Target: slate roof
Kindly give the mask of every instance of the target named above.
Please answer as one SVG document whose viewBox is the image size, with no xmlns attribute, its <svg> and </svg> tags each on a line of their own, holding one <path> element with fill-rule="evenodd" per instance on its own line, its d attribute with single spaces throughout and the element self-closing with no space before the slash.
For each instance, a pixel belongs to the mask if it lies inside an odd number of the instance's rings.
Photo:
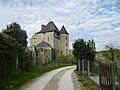
<svg viewBox="0 0 120 90">
<path fill-rule="evenodd" d="M 63 25 L 60 31 L 60 34 L 68 34 L 68 33 L 65 27 L 63 26 L 65 25 Z"/>
<path fill-rule="evenodd" d="M 38 32 L 36 34 L 40 33 L 51 32 L 55 31 L 59 33 L 60 33 L 60 32 L 56 26 L 53 21 L 50 21 L 45 27 L 45 29 Z"/>
<path fill-rule="evenodd" d="M 50 44 L 49 44 L 44 41 L 40 42 L 40 43 L 36 45 L 36 47 L 45 48 L 50 47 L 51 48 Z"/>
<path fill-rule="evenodd" d="M 48 31 L 55 31 L 59 32 L 58 28 L 56 26 L 53 21 L 51 21 L 46 25 L 45 29 Z"/>
</svg>

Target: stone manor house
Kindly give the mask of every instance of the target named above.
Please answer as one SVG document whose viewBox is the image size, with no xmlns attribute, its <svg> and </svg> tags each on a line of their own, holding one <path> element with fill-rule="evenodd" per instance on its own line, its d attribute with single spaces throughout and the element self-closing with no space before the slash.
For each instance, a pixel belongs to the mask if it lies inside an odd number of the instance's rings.
<svg viewBox="0 0 120 90">
<path fill-rule="evenodd" d="M 59 51 L 59 53 L 66 55 L 69 53 L 69 34 L 63 24 L 62 28 L 60 30 L 57 28 L 53 21 L 51 21 L 46 25 L 41 25 L 41 29 L 40 31 L 35 33 L 30 40 L 30 47 L 34 50 L 33 46 L 34 47 L 38 48 L 37 49 L 37 53 L 36 60 L 35 62 L 39 62 L 36 64 L 45 63 L 51 61 L 51 55 L 52 49 L 54 49 L 58 51 Z"/>
</svg>

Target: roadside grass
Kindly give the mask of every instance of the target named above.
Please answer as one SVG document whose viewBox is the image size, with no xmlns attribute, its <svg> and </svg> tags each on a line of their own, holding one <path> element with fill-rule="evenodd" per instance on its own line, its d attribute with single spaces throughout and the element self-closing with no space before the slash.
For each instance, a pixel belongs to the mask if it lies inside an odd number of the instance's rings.
<svg viewBox="0 0 120 90">
<path fill-rule="evenodd" d="M 78 80 L 81 84 L 81 90 L 100 90 L 98 86 L 89 79 L 87 78 L 82 74 L 78 71 L 75 70 L 75 72 L 77 75 Z"/>
<path fill-rule="evenodd" d="M 66 66 L 70 66 L 74 64 L 60 63 L 61 64 L 55 63 L 51 63 L 46 65 L 45 65 L 42 67 L 31 67 L 31 69 L 27 71 L 22 72 L 19 74 L 9 77 L 8 77 L 4 79 L 0 79 L 0 90 L 19 90 L 21 86 L 25 85 L 26 83 L 30 82 L 36 78 L 42 75 L 47 72 L 52 70 L 55 69 Z"/>
</svg>

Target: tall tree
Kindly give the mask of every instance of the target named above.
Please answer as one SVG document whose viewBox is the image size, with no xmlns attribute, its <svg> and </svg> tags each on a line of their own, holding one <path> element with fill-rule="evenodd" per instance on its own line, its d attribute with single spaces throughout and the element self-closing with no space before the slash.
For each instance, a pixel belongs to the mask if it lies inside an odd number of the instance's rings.
<svg viewBox="0 0 120 90">
<path fill-rule="evenodd" d="M 81 67 L 83 66 L 81 65 L 85 66 L 83 65 L 84 63 L 82 65 L 82 60 L 90 60 L 88 61 L 93 62 L 95 57 L 95 43 L 93 39 L 88 41 L 89 42 L 87 42 L 82 39 L 78 39 L 78 41 L 77 39 L 73 45 L 73 50 L 74 48 L 73 53 L 77 60 L 77 71 L 78 69 L 78 65 L 79 63 L 78 63 L 80 59 L 80 70 L 83 70 L 81 69 L 85 67 Z"/>
<path fill-rule="evenodd" d="M 85 56 L 87 60 L 90 60 L 91 62 L 94 61 L 95 55 L 96 54 L 95 47 L 95 43 L 93 39 L 92 40 L 88 40 L 87 44 L 86 45 L 87 49 L 86 47 L 86 54 L 85 55 L 87 56 Z"/>
<path fill-rule="evenodd" d="M 95 43 L 93 39 L 91 40 L 93 41 L 89 40 L 86 45 L 86 51 L 85 49 L 86 55 L 85 53 L 85 58 L 88 62 L 89 59 L 90 67 L 90 71 L 93 71 L 94 66 L 94 62 L 96 53 L 95 48 Z"/>
<path fill-rule="evenodd" d="M 26 31 L 22 30 L 19 24 L 15 23 L 11 23 L 13 24 L 7 25 L 6 29 L 3 29 L 2 33 L 0 33 L 0 78 L 10 76 L 8 75 L 13 75 L 18 73 L 19 72 L 23 70 L 29 69 L 29 68 L 31 64 L 31 60 L 30 55 L 31 57 L 31 52 L 26 48 L 27 44 L 27 36 Z"/>
<path fill-rule="evenodd" d="M 77 60 L 77 70 L 78 70 L 78 64 L 79 64 L 79 61 L 78 60 L 82 61 L 85 57 L 84 57 L 84 52 L 86 47 L 86 42 L 83 39 L 79 39 L 75 41 L 75 43 L 73 44 L 73 53 Z M 80 66 L 82 66 L 80 65 Z M 80 63 L 81 64 L 81 63 Z M 81 69 L 81 68 L 80 69 Z"/>
<path fill-rule="evenodd" d="M 14 38 L 16 41 L 26 47 L 27 45 L 27 35 L 25 30 L 21 29 L 21 26 L 20 25 L 16 23 L 14 23 L 7 25 L 7 27 L 5 30 L 4 28 L 2 32 L 7 34 Z"/>
</svg>

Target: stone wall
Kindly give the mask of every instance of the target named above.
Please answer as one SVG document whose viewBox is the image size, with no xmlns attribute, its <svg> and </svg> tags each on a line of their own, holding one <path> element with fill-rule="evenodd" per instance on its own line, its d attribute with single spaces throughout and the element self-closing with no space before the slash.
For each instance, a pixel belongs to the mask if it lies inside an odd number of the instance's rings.
<svg viewBox="0 0 120 90">
<path fill-rule="evenodd" d="M 35 48 L 37 49 L 36 56 L 36 62 L 37 66 L 42 66 L 43 64 L 47 64 L 47 63 L 51 62 L 51 57 L 52 59 L 51 51 L 52 53 L 51 49 L 43 48 Z"/>
<path fill-rule="evenodd" d="M 48 33 L 43 33 L 35 34 L 30 40 L 30 46 L 36 45 L 35 46 L 41 42 L 44 41 L 50 44 L 53 49 L 54 47 L 54 32 L 46 32 Z"/>
<path fill-rule="evenodd" d="M 64 34 L 60 34 L 60 50 L 61 50 L 64 55 L 65 53 L 65 55 L 69 53 L 69 35 Z"/>
</svg>

